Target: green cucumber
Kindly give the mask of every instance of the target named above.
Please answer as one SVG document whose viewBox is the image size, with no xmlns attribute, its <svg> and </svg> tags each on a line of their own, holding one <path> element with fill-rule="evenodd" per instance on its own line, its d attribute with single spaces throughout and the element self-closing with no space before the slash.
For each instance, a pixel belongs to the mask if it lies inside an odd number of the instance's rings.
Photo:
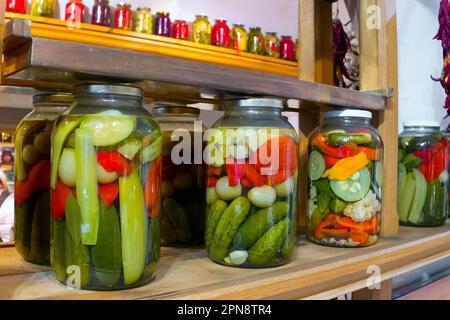
<svg viewBox="0 0 450 320">
<path fill-rule="evenodd" d="M 26 201 L 20 205 L 15 204 L 15 216 L 14 220 L 15 244 L 16 249 L 25 260 L 30 260 L 30 254 L 31 238 L 34 207 L 39 195 L 35 193 Z"/>
<path fill-rule="evenodd" d="M 417 168 L 422 164 L 422 160 L 421 158 L 414 155 L 414 154 L 411 153 L 406 155 L 402 162 L 409 171 L 410 171 L 415 168 Z"/>
<path fill-rule="evenodd" d="M 368 144 L 372 142 L 372 135 L 371 135 L 367 133 L 355 133 L 351 134 L 341 133 L 332 133 L 327 135 L 327 142 L 332 145 L 334 146 L 338 146 L 343 145 L 350 143 L 361 144 Z"/>
<path fill-rule="evenodd" d="M 415 177 L 416 186 L 414 194 L 408 219 L 408 221 L 414 224 L 418 224 L 422 218 L 424 205 L 425 203 L 427 192 L 427 183 L 425 178 L 423 174 L 417 169 L 413 169 L 414 179 Z"/>
<path fill-rule="evenodd" d="M 141 153 L 141 162 L 144 163 L 150 162 L 157 158 L 162 152 L 162 137 L 160 136 L 151 144 L 143 149 Z"/>
<path fill-rule="evenodd" d="M 207 217 L 206 216 L 207 221 L 206 226 L 205 242 L 207 249 L 209 245 L 216 229 L 218 223 L 223 213 L 226 209 L 228 205 L 225 201 L 219 199 L 215 201 L 214 201 L 208 210 Z"/>
<path fill-rule="evenodd" d="M 308 235 L 313 235 L 315 230 L 319 224 L 323 221 L 328 214 L 328 212 L 321 212 L 317 207 L 313 212 L 311 216 L 308 221 L 308 228 L 307 226 Z"/>
<path fill-rule="evenodd" d="M 165 243 L 169 244 L 173 244 L 177 243 L 177 235 L 175 231 L 175 228 L 172 223 L 168 217 L 168 215 L 164 213 L 164 208 L 162 208 L 160 225 L 161 238 Z"/>
<path fill-rule="evenodd" d="M 249 249 L 248 254 L 248 261 L 252 264 L 258 266 L 264 265 L 268 263 L 276 254 L 280 249 L 287 236 L 288 220 L 290 219 L 286 218 L 279 222 L 270 229 Z"/>
<path fill-rule="evenodd" d="M 15 177 L 17 181 L 21 181 L 26 180 L 27 174 L 22 152 L 27 143 L 29 142 L 35 133 L 43 129 L 45 125 L 45 123 L 41 121 L 26 121 L 19 124 L 18 129 L 16 133 L 15 146 L 15 152 L 14 171 Z"/>
<path fill-rule="evenodd" d="M 50 193 L 47 191 L 42 194 L 36 204 L 34 210 L 32 223 L 31 236 L 31 258 L 33 262 L 41 264 L 47 264 L 49 260 L 50 232 Z"/>
<path fill-rule="evenodd" d="M 160 218 L 158 217 L 156 218 L 149 218 L 148 225 L 149 241 L 149 245 L 148 262 L 150 263 L 154 263 L 158 261 L 160 257 Z"/>
<path fill-rule="evenodd" d="M 163 210 L 162 213 L 168 217 L 172 224 L 175 230 L 176 235 L 178 242 L 183 243 L 188 243 L 193 240 L 194 235 L 192 231 L 191 220 L 189 216 L 189 213 L 186 208 L 180 205 L 175 199 L 171 198 L 163 199 L 162 206 Z"/>
<path fill-rule="evenodd" d="M 407 223 L 410 210 L 416 188 L 416 181 L 415 181 L 413 173 L 408 173 L 406 179 L 404 190 L 401 192 L 402 196 L 398 201 L 398 207 L 397 209 L 400 221 L 404 223 Z"/>
<path fill-rule="evenodd" d="M 58 178 L 58 174 L 59 162 L 65 142 L 69 136 L 79 125 L 81 121 L 81 117 L 71 118 L 65 118 L 60 122 L 57 125 L 53 132 L 52 137 L 51 163 L 51 185 L 52 189 L 55 189 L 57 184 Z"/>
<path fill-rule="evenodd" d="M 94 148 L 91 132 L 87 129 L 77 129 L 75 132 L 75 144 L 76 166 L 76 186 L 77 198 L 81 214 L 81 229 L 82 243 L 86 245 L 95 245 L 97 240 L 99 224 L 100 206 L 98 197 L 96 168 L 97 164 L 95 146 Z"/>
<path fill-rule="evenodd" d="M 63 282 L 66 278 L 65 250 L 65 220 L 58 221 L 52 219 L 51 224 L 51 234 L 52 232 L 50 251 L 50 259 L 52 268 L 56 275 L 57 280 Z"/>
<path fill-rule="evenodd" d="M 136 169 L 128 176 L 119 178 L 120 215 L 122 238 L 122 259 L 124 278 L 124 285 L 130 285 L 136 283 L 143 274 L 147 252 L 146 244 L 147 242 L 147 214 L 141 182 Z"/>
<path fill-rule="evenodd" d="M 321 153 L 317 152 L 318 151 L 314 151 L 309 155 L 308 164 L 308 172 L 309 178 L 313 181 L 319 180 L 325 171 L 326 167 L 325 160 Z"/>
<path fill-rule="evenodd" d="M 289 206 L 287 202 L 277 202 L 271 207 L 260 210 L 249 217 L 239 228 L 234 238 L 233 244 L 233 248 L 239 250 L 246 250 L 252 246 L 261 236 L 282 219 L 286 217 L 289 210 Z"/>
<path fill-rule="evenodd" d="M 399 163 L 402 162 L 402 161 L 404 158 L 406 154 L 404 150 L 399 148 L 398 151 L 398 161 Z"/>
<path fill-rule="evenodd" d="M 120 223 L 117 211 L 114 204 L 107 209 L 101 200 L 100 203 L 100 213 L 98 237 L 96 245 L 91 247 L 91 254 L 93 269 L 101 285 L 112 288 L 117 284 L 121 276 L 122 258 L 122 247 L 121 240 Z"/>
<path fill-rule="evenodd" d="M 364 168 L 358 172 L 351 177 L 347 180 L 343 181 L 330 181 L 330 186 L 332 190 L 337 196 L 345 201 L 350 202 L 354 202 L 358 201 L 362 199 L 366 196 L 369 191 L 371 183 L 371 176 L 370 171 L 366 168 Z"/>
<path fill-rule="evenodd" d="M 86 117 L 80 124 L 80 128 L 86 129 L 90 131 L 92 135 L 93 143 L 95 146 L 104 147 L 115 145 L 123 141 L 129 137 L 135 128 L 135 121 L 133 117 L 120 115 L 119 116 L 102 114 L 103 115 L 90 116 Z"/>
<path fill-rule="evenodd" d="M 406 182 L 406 178 L 408 173 L 406 167 L 401 163 L 399 163 L 398 166 L 398 184 L 397 195 L 398 199 L 401 199 L 402 197 L 403 192 L 405 188 Z"/>
<path fill-rule="evenodd" d="M 139 140 L 132 138 L 134 139 L 129 139 L 123 144 L 117 148 L 117 152 L 119 153 L 129 160 L 132 160 L 142 147 L 142 142 Z"/>
<path fill-rule="evenodd" d="M 382 187 L 383 183 L 383 162 L 381 161 L 376 161 L 375 164 L 375 180 L 378 186 L 381 187 Z"/>
<path fill-rule="evenodd" d="M 223 261 L 233 240 L 236 233 L 240 226 L 246 219 L 250 210 L 251 205 L 249 200 L 244 197 L 238 197 L 231 203 L 223 213 L 218 223 L 209 248 L 209 252 L 210 258 L 214 261 Z"/>
<path fill-rule="evenodd" d="M 448 203 L 448 195 L 446 186 L 437 179 L 432 181 L 428 182 L 428 190 L 424 207 L 424 214 L 423 225 L 428 226 L 437 226 L 441 225 L 445 222 L 446 218 L 446 210 Z"/>
</svg>

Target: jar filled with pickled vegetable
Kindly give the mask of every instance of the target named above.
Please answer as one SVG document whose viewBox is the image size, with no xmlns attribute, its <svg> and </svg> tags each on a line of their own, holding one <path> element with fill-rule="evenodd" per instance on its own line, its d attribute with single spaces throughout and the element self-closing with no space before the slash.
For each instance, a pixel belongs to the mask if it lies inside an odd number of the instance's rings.
<svg viewBox="0 0 450 320">
<path fill-rule="evenodd" d="M 150 8 L 145 7 L 141 8 L 139 7 L 136 11 L 135 15 L 134 24 L 134 31 L 142 33 L 151 34 L 153 33 L 153 18 L 152 13 Z"/>
<path fill-rule="evenodd" d="M 189 40 L 189 24 L 184 20 L 176 20 L 173 25 L 172 36 L 172 37 L 176 39 Z"/>
<path fill-rule="evenodd" d="M 70 0 L 66 5 L 65 16 L 65 20 L 71 23 L 83 23 L 84 19 L 85 7 L 82 1 L 83 0 Z"/>
<path fill-rule="evenodd" d="M 307 235 L 310 240 L 321 245 L 336 247 L 363 247 L 372 245 L 377 241 L 380 229 L 382 197 L 383 151 L 383 143 L 378 133 L 371 125 L 372 114 L 368 111 L 354 110 L 342 110 L 324 113 L 324 123 L 311 134 L 309 145 L 308 176 L 309 176 L 308 193 Z"/>
<path fill-rule="evenodd" d="M 230 38 L 232 48 L 235 50 L 243 51 L 247 51 L 248 49 L 248 34 L 243 24 L 234 24 L 232 29 L 231 32 L 231 40 Z"/>
<path fill-rule="evenodd" d="M 31 7 L 30 14 L 34 16 L 38 16 L 51 18 L 53 17 L 55 8 L 56 2 L 55 0 L 32 0 L 31 3 Z"/>
<path fill-rule="evenodd" d="M 270 57 L 279 58 L 280 44 L 278 37 L 276 32 L 267 32 L 265 36 L 265 54 Z"/>
<path fill-rule="evenodd" d="M 52 132 L 51 187 L 52 230 L 51 235 L 51 264 L 58 280 L 72 287 L 93 290 L 112 290 L 138 286 L 148 282 L 154 277 L 160 250 L 159 224 L 160 206 L 159 193 L 155 191 L 160 183 L 162 139 L 158 123 L 142 106 L 143 90 L 131 86 L 107 84 L 82 84 L 75 87 L 75 105 L 57 121 Z"/>
<path fill-rule="evenodd" d="M 131 30 L 132 24 L 132 18 L 131 5 L 124 2 L 120 2 L 119 4 L 118 2 L 115 12 L 115 28 L 125 30 Z"/>
<path fill-rule="evenodd" d="M 6 12 L 10 12 L 22 14 L 26 14 L 26 0 L 6 0 Z"/>
<path fill-rule="evenodd" d="M 407 226 L 426 227 L 435 227 L 443 225 L 447 218 L 448 194 L 448 158 L 447 154 L 448 142 L 444 134 L 439 131 L 440 126 L 439 122 L 414 121 L 405 123 L 403 132 L 399 136 L 398 194 L 398 212 L 400 223 Z"/>
<path fill-rule="evenodd" d="M 170 13 L 166 11 L 158 11 L 155 18 L 154 34 L 157 35 L 169 37 L 171 36 L 171 32 L 172 26 L 170 17 Z"/>
<path fill-rule="evenodd" d="M 227 24 L 227 21 L 223 19 L 217 19 L 215 24 L 212 29 L 211 44 L 216 46 L 225 47 L 229 47 L 230 45 L 230 29 Z"/>
<path fill-rule="evenodd" d="M 194 245 L 203 244 L 204 240 L 205 212 L 205 181 L 203 172 L 202 151 L 202 142 L 203 128 L 199 119 L 200 109 L 183 106 L 162 106 L 152 109 L 161 127 L 162 137 L 162 181 L 161 186 L 162 200 L 161 223 L 161 240 L 163 245 L 175 246 L 180 245 Z M 183 153 L 180 156 L 180 148 L 182 142 L 188 146 L 188 150 L 183 149 Z"/>
<path fill-rule="evenodd" d="M 283 59 L 288 60 L 295 61 L 296 57 L 295 49 L 295 45 L 293 41 L 291 36 L 282 36 L 280 43 L 280 58 Z"/>
<path fill-rule="evenodd" d="M 293 255 L 296 247 L 298 152 L 298 138 L 295 130 L 281 114 L 283 107 L 283 101 L 276 99 L 255 98 L 234 101 L 226 109 L 225 115 L 215 123 L 212 130 L 208 130 L 206 138 L 208 142 L 205 152 L 207 166 L 207 185 L 206 194 L 207 212 L 205 240 L 209 258 L 215 262 L 229 266 L 247 268 L 261 268 L 278 266 L 289 262 Z"/>
<path fill-rule="evenodd" d="M 20 122 L 16 130 L 14 172 L 15 182 L 14 186 L 15 210 L 15 232 L 16 248 L 20 255 L 27 261 L 38 264 L 49 264 L 50 254 L 50 159 L 51 131 L 54 123 L 59 115 L 66 110 L 73 101 L 72 95 L 61 93 L 57 94 L 40 94 L 33 97 L 34 110 Z"/>
<path fill-rule="evenodd" d="M 95 0 L 95 2 L 92 11 L 91 24 L 109 27 L 111 23 L 111 9 L 109 5 L 109 1 L 107 0 Z"/>
<path fill-rule="evenodd" d="M 264 55 L 265 53 L 264 37 L 261 31 L 261 27 L 252 27 L 254 28 L 250 28 L 249 32 L 248 45 L 248 51 L 252 53 L 260 55 Z"/>
<path fill-rule="evenodd" d="M 211 36 L 212 28 L 211 24 L 208 19 L 208 16 L 204 15 L 196 15 L 196 19 L 193 23 L 193 41 L 197 43 L 206 44 L 211 44 Z"/>
</svg>

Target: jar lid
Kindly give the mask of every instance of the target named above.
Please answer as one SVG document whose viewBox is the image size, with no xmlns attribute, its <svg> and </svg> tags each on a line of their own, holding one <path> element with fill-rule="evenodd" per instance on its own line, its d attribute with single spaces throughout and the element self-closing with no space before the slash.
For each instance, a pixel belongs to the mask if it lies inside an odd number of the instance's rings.
<svg viewBox="0 0 450 320">
<path fill-rule="evenodd" d="M 403 123 L 403 127 L 431 127 L 440 128 L 440 123 L 437 121 L 424 121 L 418 120 L 420 121 L 407 121 Z"/>
<path fill-rule="evenodd" d="M 265 107 L 283 109 L 283 101 L 282 99 L 270 98 L 250 98 L 248 99 L 243 99 L 235 100 L 231 101 L 231 106 L 234 107 Z"/>
<path fill-rule="evenodd" d="M 156 116 L 171 115 L 199 115 L 200 113 L 200 109 L 192 107 L 188 107 L 183 105 L 166 105 L 162 106 L 158 106 L 152 109 L 152 113 Z"/>
<path fill-rule="evenodd" d="M 135 86 L 119 84 L 106 84 L 87 83 L 75 85 L 74 94 L 90 93 L 91 94 L 113 94 L 133 96 L 142 97 L 143 95 L 143 90 L 140 88 Z"/>
<path fill-rule="evenodd" d="M 277 35 L 277 32 L 266 32 L 266 35 L 270 35 L 275 36 Z"/>
<path fill-rule="evenodd" d="M 328 118 L 347 117 L 355 117 L 372 119 L 372 113 L 369 111 L 362 110 L 348 109 L 343 109 L 345 110 L 340 110 L 325 112 L 324 114 L 324 118 Z"/>
<path fill-rule="evenodd" d="M 72 94 L 68 93 L 48 93 L 46 94 L 38 94 L 33 96 L 33 105 L 39 104 L 43 104 L 47 103 L 52 104 L 62 104 L 67 105 L 72 104 L 74 100 L 74 96 Z"/>
</svg>

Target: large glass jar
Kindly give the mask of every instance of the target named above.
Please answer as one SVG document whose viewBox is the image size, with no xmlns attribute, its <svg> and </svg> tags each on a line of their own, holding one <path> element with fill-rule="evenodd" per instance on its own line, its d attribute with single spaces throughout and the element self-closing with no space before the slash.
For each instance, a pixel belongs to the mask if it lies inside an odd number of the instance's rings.
<svg viewBox="0 0 450 320">
<path fill-rule="evenodd" d="M 193 24 L 193 41 L 197 43 L 206 44 L 211 44 L 211 35 L 212 29 L 211 24 L 208 19 L 208 16 L 204 15 L 197 15 L 195 20 Z"/>
<path fill-rule="evenodd" d="M 264 37 L 261 31 L 261 27 L 253 27 L 255 28 L 250 28 L 249 32 L 248 45 L 248 51 L 252 53 L 260 55 L 264 55 L 265 53 L 264 41 Z"/>
<path fill-rule="evenodd" d="M 134 25 L 134 31 L 137 32 L 148 34 L 152 34 L 153 32 L 153 18 L 152 13 L 150 8 L 144 7 L 142 8 L 138 7 L 135 14 Z"/>
<path fill-rule="evenodd" d="M 265 36 L 265 54 L 270 57 L 279 58 L 280 48 L 280 43 L 276 32 L 267 32 Z"/>
<path fill-rule="evenodd" d="M 343 110 L 324 113 L 324 123 L 311 134 L 309 144 L 308 179 L 308 198 L 307 235 L 310 240 L 321 245 L 337 247 L 363 247 L 372 245 L 377 241 L 380 229 L 382 197 L 383 149 L 383 143 L 378 133 L 371 125 L 372 114 L 368 111 L 354 110 Z"/>
<path fill-rule="evenodd" d="M 398 179 L 398 205 L 397 209 L 399 217 L 400 223 L 407 226 L 428 227 L 434 227 L 443 225 L 447 219 L 448 193 L 448 161 L 447 154 L 448 142 L 444 134 L 439 131 L 440 126 L 439 122 L 433 122 L 415 121 L 405 123 L 403 132 L 399 135 L 399 156 Z"/>
<path fill-rule="evenodd" d="M 206 161 L 208 165 L 206 197 L 207 209 L 206 236 L 205 240 L 208 254 L 210 259 L 222 265 L 246 268 L 260 268 L 277 266 L 287 263 L 292 257 L 296 247 L 298 152 L 298 138 L 296 132 L 286 119 L 281 116 L 283 105 L 282 100 L 258 98 L 234 101 L 226 110 L 225 115 L 214 124 L 214 130 L 208 130 L 208 144 L 205 150 Z"/>
<path fill-rule="evenodd" d="M 30 14 L 34 16 L 48 17 L 51 18 L 53 17 L 55 8 L 56 2 L 55 0 L 32 0 Z"/>
<path fill-rule="evenodd" d="M 176 20 L 173 25 L 172 36 L 172 37 L 176 39 L 189 40 L 189 24 L 184 20 Z"/>
<path fill-rule="evenodd" d="M 91 24 L 109 27 L 111 23 L 111 9 L 109 5 L 109 1 L 107 0 L 95 0 L 94 7 L 93 5 L 92 13 Z"/>
<path fill-rule="evenodd" d="M 282 36 L 280 43 L 280 58 L 283 59 L 288 60 L 295 61 L 296 57 L 295 49 L 295 45 L 293 41 L 291 36 Z"/>
<path fill-rule="evenodd" d="M 50 240 L 50 159 L 51 131 L 54 123 L 58 116 L 67 109 L 74 99 L 71 94 L 41 94 L 33 97 L 34 110 L 20 122 L 16 130 L 14 172 L 15 182 L 14 186 L 15 210 L 15 231 L 16 249 L 26 261 L 39 264 L 49 264 Z"/>
<path fill-rule="evenodd" d="M 70 0 L 66 5 L 65 16 L 65 20 L 71 23 L 83 23 L 84 19 L 85 7 L 82 1 L 83 0 Z"/>
<path fill-rule="evenodd" d="M 234 24 L 232 29 L 231 32 L 231 44 L 233 49 L 241 51 L 247 51 L 248 47 L 248 34 L 243 24 Z"/>
<path fill-rule="evenodd" d="M 223 19 L 217 19 L 215 24 L 212 29 L 211 44 L 216 46 L 225 47 L 230 47 L 230 29 L 227 24 L 227 21 Z"/>
<path fill-rule="evenodd" d="M 26 0 L 6 0 L 6 12 L 10 12 L 22 14 L 26 14 Z"/>
<path fill-rule="evenodd" d="M 75 105 L 59 119 L 52 130 L 51 203 L 52 215 L 51 264 L 58 280 L 76 288 L 96 290 L 111 290 L 138 286 L 148 282 L 154 277 L 160 250 L 159 225 L 160 203 L 159 193 L 155 191 L 160 183 L 162 139 L 157 121 L 142 107 L 142 90 L 132 86 L 105 84 L 82 84 L 75 87 Z"/>
<path fill-rule="evenodd" d="M 154 34 L 157 35 L 169 37 L 171 36 L 171 32 L 172 26 L 170 17 L 170 13 L 166 11 L 158 11 L 155 18 L 155 30 Z"/>
<path fill-rule="evenodd" d="M 162 245 L 194 245 L 203 244 L 204 240 L 205 212 L 205 181 L 203 173 L 202 150 L 202 142 L 203 128 L 199 119 L 200 110 L 183 106 L 163 106 L 154 108 L 153 112 L 161 126 L 163 141 L 162 156 L 162 189 L 161 234 Z M 180 154 L 181 143 L 187 143 L 189 149 Z"/>
<path fill-rule="evenodd" d="M 132 26 L 132 18 L 131 5 L 124 2 L 120 2 L 119 4 L 118 2 L 115 12 L 115 28 L 125 30 L 131 30 Z"/>
</svg>

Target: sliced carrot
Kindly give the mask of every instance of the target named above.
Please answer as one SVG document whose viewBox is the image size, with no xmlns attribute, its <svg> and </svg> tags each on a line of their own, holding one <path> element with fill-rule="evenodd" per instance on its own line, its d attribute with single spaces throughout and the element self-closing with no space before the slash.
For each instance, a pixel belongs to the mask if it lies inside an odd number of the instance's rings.
<svg viewBox="0 0 450 320">
<path fill-rule="evenodd" d="M 352 232 L 349 234 L 349 238 L 353 241 L 361 244 L 362 245 L 366 244 L 368 241 L 368 233 L 364 232 Z"/>
</svg>

